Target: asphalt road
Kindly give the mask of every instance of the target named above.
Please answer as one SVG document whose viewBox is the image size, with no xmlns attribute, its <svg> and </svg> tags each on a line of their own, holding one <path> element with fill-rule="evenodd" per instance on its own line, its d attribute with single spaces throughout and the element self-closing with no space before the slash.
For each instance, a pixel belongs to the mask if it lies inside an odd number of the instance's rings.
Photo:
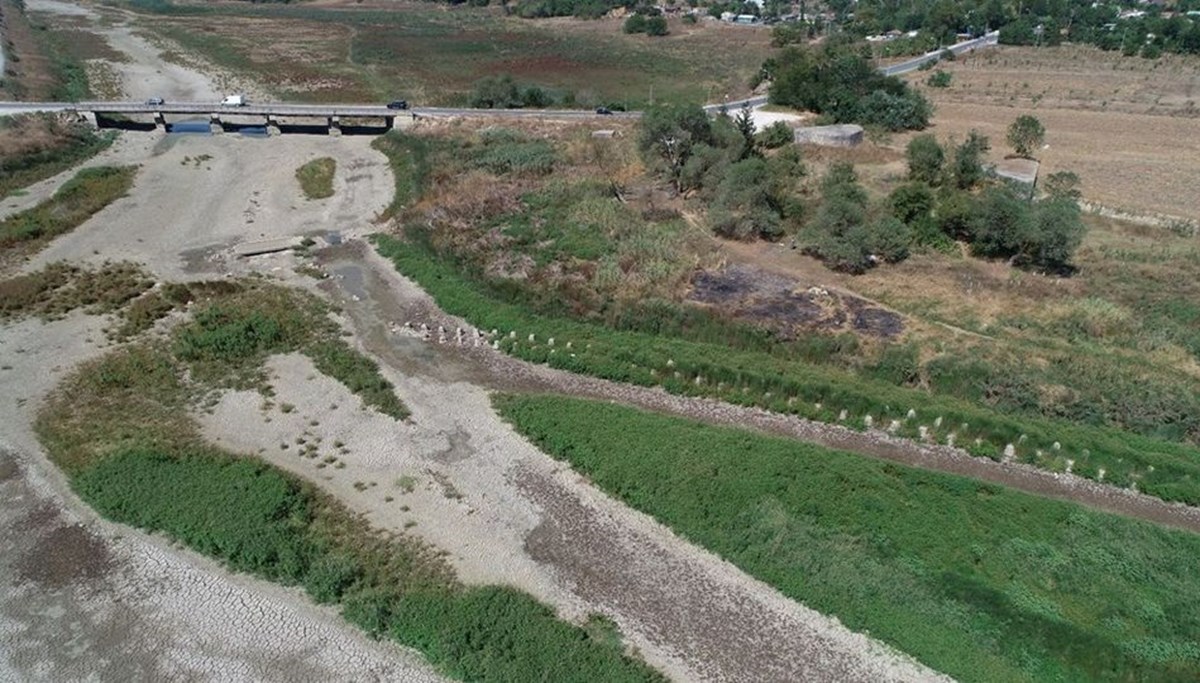
<svg viewBox="0 0 1200 683">
<path fill-rule="evenodd" d="M 181 114 L 206 115 L 217 113 L 228 116 L 274 116 L 342 117 L 429 116 L 464 116 L 481 115 L 522 118 L 637 118 L 641 112 L 617 112 L 603 116 L 592 110 L 504 109 L 445 108 L 427 107 L 402 110 L 391 109 L 381 105 L 359 104 L 309 105 L 302 104 L 249 102 L 242 106 L 228 106 L 215 102 L 169 102 L 159 105 L 153 105 L 142 102 L 0 102 L 0 115 L 41 112 L 90 111 L 118 114 Z"/>
</svg>

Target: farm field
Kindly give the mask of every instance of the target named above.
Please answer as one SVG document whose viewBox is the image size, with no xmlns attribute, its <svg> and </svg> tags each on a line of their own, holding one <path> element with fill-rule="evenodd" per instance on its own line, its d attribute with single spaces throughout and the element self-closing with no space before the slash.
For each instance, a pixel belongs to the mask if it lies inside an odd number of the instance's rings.
<svg viewBox="0 0 1200 683">
<path fill-rule="evenodd" d="M 604 104 L 634 109 L 653 101 L 687 100 L 697 102 L 725 95 L 733 97 L 746 93 L 746 84 L 770 51 L 769 33 L 726 26 L 688 26 L 672 23 L 672 35 L 656 40 L 621 33 L 619 20 L 580 21 L 564 19 L 529 21 L 507 16 L 495 9 L 449 8 L 426 3 L 347 4 L 298 6 L 132 2 L 142 31 L 170 39 L 173 43 L 220 66 L 257 79 L 275 96 L 304 101 L 375 101 L 403 97 L 418 105 L 463 105 L 479 78 L 511 74 L 522 85 L 538 85 L 555 95 L 570 91 L 580 107 Z"/>
<path fill-rule="evenodd" d="M 949 88 L 922 88 L 937 107 L 930 133 L 961 139 L 974 128 L 991 138 L 993 160 L 1007 153 L 1003 132 L 1017 115 L 1030 112 L 1046 125 L 1048 147 L 1034 155 L 1043 162 L 1042 174 L 1068 169 L 1080 174 L 1085 200 L 1132 213 L 1159 214 L 1200 221 L 1200 200 L 1193 190 L 1200 182 L 1200 77 L 1195 58 L 1168 55 L 1160 60 L 1132 59 L 1091 47 L 1069 46 L 1036 49 L 1001 46 L 937 67 L 953 75 Z M 916 71 L 907 79 L 922 83 L 929 73 Z"/>
</svg>

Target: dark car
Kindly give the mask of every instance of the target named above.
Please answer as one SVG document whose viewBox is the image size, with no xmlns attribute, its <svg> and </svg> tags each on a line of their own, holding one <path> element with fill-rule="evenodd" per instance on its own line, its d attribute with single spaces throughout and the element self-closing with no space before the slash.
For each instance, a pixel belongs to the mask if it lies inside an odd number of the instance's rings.
<svg viewBox="0 0 1200 683">
<path fill-rule="evenodd" d="M 146 103 L 147 106 L 156 106 L 163 105 L 165 102 L 163 98 L 159 97 L 152 97 L 147 100 Z"/>
<path fill-rule="evenodd" d="M 611 115 L 612 111 L 608 107 L 600 106 L 594 111 L 598 115 Z"/>
<path fill-rule="evenodd" d="M 388 109 L 397 110 L 406 110 L 409 106 L 407 100 L 394 100 L 386 105 Z"/>
</svg>

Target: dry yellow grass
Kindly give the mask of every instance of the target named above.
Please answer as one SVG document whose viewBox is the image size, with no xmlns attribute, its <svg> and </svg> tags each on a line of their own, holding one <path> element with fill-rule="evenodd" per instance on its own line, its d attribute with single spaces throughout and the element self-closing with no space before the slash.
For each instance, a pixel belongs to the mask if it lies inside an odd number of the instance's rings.
<svg viewBox="0 0 1200 683">
<path fill-rule="evenodd" d="M 1055 49 L 999 48 L 942 67 L 953 73 L 952 85 L 945 89 L 924 88 L 937 107 L 931 131 L 941 138 L 962 138 L 973 128 L 991 138 L 993 161 L 1011 152 L 1004 139 L 1007 126 L 1020 114 L 1033 114 L 1046 126 L 1048 147 L 1035 154 L 1043 162 L 1042 175 L 1068 169 L 1081 175 L 1085 200 L 1136 213 L 1155 213 L 1200 220 L 1200 137 L 1200 60 L 1175 56 L 1155 62 L 1075 45 Z M 911 79 L 922 83 L 926 74 L 919 72 Z M 895 140 L 898 145 L 907 142 L 906 135 Z"/>
</svg>

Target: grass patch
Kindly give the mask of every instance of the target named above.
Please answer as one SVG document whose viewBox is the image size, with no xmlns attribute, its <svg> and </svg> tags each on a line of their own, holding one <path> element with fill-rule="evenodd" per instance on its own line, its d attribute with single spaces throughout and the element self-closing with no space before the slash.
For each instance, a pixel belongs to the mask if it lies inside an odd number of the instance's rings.
<svg viewBox="0 0 1200 683">
<path fill-rule="evenodd" d="M 329 157 L 322 157 L 306 163 L 296 170 L 296 177 L 306 198 L 310 200 L 323 199 L 334 195 L 333 180 L 336 169 L 336 161 Z"/>
<path fill-rule="evenodd" d="M 37 317 L 47 320 L 59 319 L 74 310 L 81 308 L 87 313 L 97 315 L 119 311 L 129 302 L 140 296 L 154 284 L 153 279 L 137 265 L 129 262 L 106 263 L 98 267 L 76 266 L 58 262 L 46 266 L 41 270 L 0 281 L 0 321 L 28 317 Z"/>
<path fill-rule="evenodd" d="M 117 199 L 124 196 L 132 186 L 137 166 L 119 167 L 95 167 L 81 170 L 49 199 L 28 210 L 13 215 L 0 222 L 0 249 L 7 250 L 19 245 L 36 250 L 57 236 L 73 229 Z"/>
<path fill-rule="evenodd" d="M 87 502 L 109 519 L 164 534 L 233 568 L 284 584 L 302 586 L 315 601 L 339 606 L 345 618 L 373 634 L 390 636 L 401 644 L 420 649 L 441 672 L 466 680 L 656 681 L 662 678 L 643 664 L 625 657 L 619 644 L 555 619 L 554 612 L 510 587 L 463 587 L 440 554 L 413 537 L 383 534 L 305 482 L 254 459 L 221 451 L 205 444 L 186 409 L 197 378 L 173 354 L 169 344 L 138 341 L 78 369 L 50 396 L 35 426 L 53 461 L 68 474 L 72 487 Z M 240 361 L 239 346 L 216 334 L 207 346 Z M 270 326 L 250 325 L 260 332 Z"/>
<path fill-rule="evenodd" d="M 429 156 L 436 142 L 432 139 L 424 136 L 408 136 L 394 131 L 373 140 L 370 146 L 387 156 L 394 177 L 395 191 L 392 202 L 376 219 L 380 222 L 390 220 L 412 205 L 418 199 L 427 183 L 430 170 Z"/>
<path fill-rule="evenodd" d="M 268 356 L 279 353 L 300 352 L 309 357 L 320 372 L 339 381 L 362 399 L 364 404 L 398 420 L 408 418 L 409 411 L 396 396 L 392 385 L 380 375 L 377 364 L 348 345 L 342 337 L 340 327 L 328 317 L 330 308 L 315 296 L 268 284 L 251 281 L 233 285 L 235 291 L 206 294 L 202 288 L 182 296 L 200 301 L 192 321 L 176 329 L 173 334 L 173 352 L 202 381 L 217 387 L 256 388 L 264 391 L 267 384 L 261 367 Z"/>
<path fill-rule="evenodd" d="M 865 631 L 962 680 L 1053 680 L 1186 681 L 1200 677 L 1200 621 L 1193 606 L 1200 601 L 1200 582 L 1193 569 L 1200 547 L 1197 536 L 953 476 L 928 472 L 735 429 L 712 427 L 604 403 L 549 396 L 504 396 L 495 402 L 502 415 L 552 456 L 567 461 L 599 487 L 814 609 L 834 615 L 853 630 Z"/>
<path fill-rule="evenodd" d="M 1152 439 L 1109 428 L 1081 426 L 1062 421 L 1011 416 L 958 399 L 862 378 L 846 372 L 746 346 L 736 338 L 695 341 L 674 336 L 683 332 L 669 317 L 658 316 L 660 333 L 623 330 L 561 317 L 540 315 L 465 278 L 453 264 L 437 259 L 420 243 L 380 235 L 375 240 L 378 251 L 432 296 L 443 310 L 465 318 L 480 329 L 500 331 L 499 348 L 519 358 L 578 373 L 645 386 L 658 386 L 677 394 L 708 397 L 862 429 L 867 415 L 877 427 L 897 422 L 897 434 L 946 443 L 951 441 L 977 456 L 999 459 L 1010 443 L 1017 458 L 1040 467 L 1061 471 L 1069 458 L 1076 474 L 1120 486 L 1129 486 L 1166 500 L 1200 504 L 1200 452 L 1186 445 Z"/>
<path fill-rule="evenodd" d="M 39 114 L 0 118 L 0 199 L 16 195 L 20 189 L 60 173 L 97 154 L 111 145 L 116 136 L 112 133 L 98 134 L 85 125 L 65 123 L 53 115 Z"/>
</svg>

